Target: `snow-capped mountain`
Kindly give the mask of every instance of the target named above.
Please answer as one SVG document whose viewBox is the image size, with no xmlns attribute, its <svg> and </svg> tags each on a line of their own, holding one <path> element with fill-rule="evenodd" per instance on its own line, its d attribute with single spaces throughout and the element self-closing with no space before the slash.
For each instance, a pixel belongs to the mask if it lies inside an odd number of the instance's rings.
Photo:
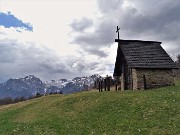
<svg viewBox="0 0 180 135">
<path fill-rule="evenodd" d="M 85 90 L 89 90 L 93 88 L 94 84 L 94 82 L 97 78 L 101 78 L 101 76 L 100 76 L 96 74 L 96 75 L 81 77 L 76 77 L 70 80 L 64 79 L 54 80 L 43 82 L 38 78 L 32 75 L 27 76 L 23 78 L 16 79 L 12 79 L 12 78 L 3 83 L 0 83 L 0 98 L 9 97 L 13 98 L 20 97 L 24 97 L 29 98 L 27 97 L 33 96 L 37 93 L 43 94 L 48 93 L 60 92 L 66 94 L 77 92 Z"/>
<path fill-rule="evenodd" d="M 35 95 L 37 93 L 44 93 L 44 89 L 45 87 L 42 81 L 38 78 L 32 75 L 28 75 L 30 76 L 26 76 L 25 78 L 13 79 L 12 78 L 8 80 L 4 83 L 1 83 L 0 86 L 0 98 L 7 97 L 13 97 L 11 98 L 20 97 L 29 97 Z"/>
<path fill-rule="evenodd" d="M 63 93 L 66 94 L 70 93 L 77 92 L 85 90 L 90 90 L 94 87 L 94 83 L 96 79 L 101 78 L 101 76 L 100 76 L 96 74 L 96 75 L 81 77 L 76 77 L 69 81 L 69 83 L 67 83 L 67 84 L 62 90 Z"/>
<path fill-rule="evenodd" d="M 81 91 L 85 90 L 89 90 L 93 88 L 94 84 L 94 82 L 96 79 L 102 77 L 96 74 L 95 75 L 82 77 L 76 77 L 71 80 L 69 79 L 70 80 L 63 79 L 57 80 L 53 80 L 45 82 L 45 85 L 47 93 L 52 92 L 56 92 L 55 89 L 57 88 L 58 90 L 57 92 L 61 91 L 63 92 L 61 93 L 67 94 Z"/>
<path fill-rule="evenodd" d="M 60 80 L 56 80 L 46 81 L 45 84 L 47 87 L 55 86 L 59 88 L 62 88 L 66 86 L 69 81 L 66 79 L 58 79 Z"/>
</svg>

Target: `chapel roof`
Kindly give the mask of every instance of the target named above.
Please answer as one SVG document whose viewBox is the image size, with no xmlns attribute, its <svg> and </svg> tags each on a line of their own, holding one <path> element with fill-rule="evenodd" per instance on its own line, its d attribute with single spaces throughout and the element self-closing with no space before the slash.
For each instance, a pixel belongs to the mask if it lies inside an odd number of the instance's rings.
<svg viewBox="0 0 180 135">
<path fill-rule="evenodd" d="M 118 48 L 116 60 L 115 69 L 116 70 L 117 70 L 116 68 L 121 68 L 117 65 L 121 65 L 122 59 L 118 57 L 123 57 L 130 68 L 155 68 L 172 69 L 176 69 L 177 67 L 177 65 L 175 63 L 161 46 L 161 42 L 153 41 L 132 40 L 125 40 L 117 39 L 114 41 L 119 43 Z"/>
</svg>

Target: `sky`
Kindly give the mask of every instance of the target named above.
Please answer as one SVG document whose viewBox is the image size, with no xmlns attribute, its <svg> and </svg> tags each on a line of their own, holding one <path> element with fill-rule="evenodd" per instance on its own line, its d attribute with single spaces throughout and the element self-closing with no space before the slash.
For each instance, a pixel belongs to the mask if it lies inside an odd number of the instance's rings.
<svg viewBox="0 0 180 135">
<path fill-rule="evenodd" d="M 160 1 L 154 0 L 0 0 L 0 82 L 3 82 L 10 78 L 19 78 L 28 75 L 35 75 L 44 81 L 54 79 L 54 80 L 63 78 L 68 79 L 79 76 L 88 76 L 94 74 L 99 74 L 103 76 L 108 75 L 113 75 L 115 61 L 117 50 L 117 43 L 114 42 L 117 37 L 116 28 L 118 25 L 120 28 L 120 38 L 130 40 L 143 40 L 158 41 L 162 42 L 162 46 L 174 60 L 180 51 L 179 42 L 180 44 L 180 0 L 164 0 Z"/>
</svg>

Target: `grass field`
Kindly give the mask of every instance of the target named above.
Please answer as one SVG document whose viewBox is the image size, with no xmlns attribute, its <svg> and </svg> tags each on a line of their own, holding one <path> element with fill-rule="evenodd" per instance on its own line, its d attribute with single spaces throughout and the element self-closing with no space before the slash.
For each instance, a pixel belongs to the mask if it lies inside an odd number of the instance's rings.
<svg viewBox="0 0 180 135">
<path fill-rule="evenodd" d="M 9 105 L 0 106 L 0 134 L 5 135 L 67 135 L 87 135 L 92 134 L 96 135 L 101 134 L 107 135 L 126 134 L 130 135 L 135 134 L 139 135 L 144 134 L 164 135 L 173 134 L 180 134 L 180 81 L 177 81 L 176 86 L 162 88 L 143 91 L 125 91 L 117 92 L 113 91 L 100 93 L 96 91 L 91 91 L 67 95 L 57 95 L 45 96 L 40 98 Z"/>
</svg>

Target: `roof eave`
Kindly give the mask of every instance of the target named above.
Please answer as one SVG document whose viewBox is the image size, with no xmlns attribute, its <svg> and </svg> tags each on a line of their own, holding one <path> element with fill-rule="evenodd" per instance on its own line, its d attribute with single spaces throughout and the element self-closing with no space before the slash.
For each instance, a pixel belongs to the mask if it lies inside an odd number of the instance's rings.
<svg viewBox="0 0 180 135">
<path fill-rule="evenodd" d="M 150 41 L 136 40 L 125 40 L 119 39 L 115 39 L 115 42 L 141 42 L 152 43 L 156 43 L 161 44 L 163 42 L 155 41 Z"/>
<path fill-rule="evenodd" d="M 147 69 L 180 69 L 177 67 L 146 67 L 134 66 L 130 66 L 130 68 L 139 68 L 144 69 L 142 68 Z"/>
</svg>

